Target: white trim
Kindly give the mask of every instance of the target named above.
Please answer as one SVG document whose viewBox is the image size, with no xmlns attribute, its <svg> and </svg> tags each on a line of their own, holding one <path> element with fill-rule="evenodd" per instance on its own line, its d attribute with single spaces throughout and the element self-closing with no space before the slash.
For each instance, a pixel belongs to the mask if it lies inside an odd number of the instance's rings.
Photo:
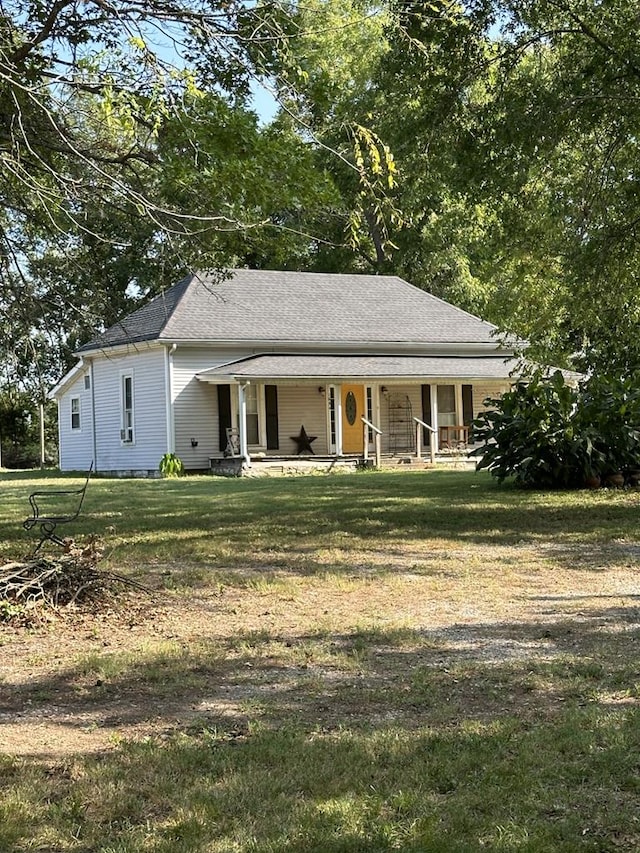
<svg viewBox="0 0 640 853">
<path fill-rule="evenodd" d="M 342 376 L 303 376 L 245 375 L 239 374 L 221 375 L 211 379 L 196 375 L 196 379 L 212 385 L 228 385 L 235 386 L 248 383 L 261 383 L 265 385 L 314 386 L 337 384 L 371 385 L 421 385 L 435 382 L 439 384 L 452 385 L 457 383 L 468 384 L 499 383 L 512 384 L 515 380 L 506 376 L 450 376 L 445 375 L 437 376 L 430 373 L 419 376 L 412 375 L 408 376 L 397 375 L 389 376 L 364 376 L 360 375 Z"/>
<path fill-rule="evenodd" d="M 238 386 L 239 396 L 239 423 L 240 445 L 240 454 L 244 459 L 247 467 L 251 467 L 251 459 L 249 453 L 247 441 L 246 406 L 245 390 L 249 382 Z"/>
<path fill-rule="evenodd" d="M 241 432 L 241 403 L 242 397 L 241 390 L 244 386 L 251 385 L 256 388 L 258 411 L 258 444 L 249 444 L 247 440 L 247 450 L 255 453 L 265 451 L 267 442 L 266 431 L 266 415 L 265 384 L 274 384 L 272 383 L 257 383 L 253 379 L 250 381 L 246 380 L 242 382 L 234 383 L 215 383 L 218 384 L 230 384 L 231 388 L 230 402 L 231 406 L 231 428 Z"/>
<path fill-rule="evenodd" d="M 343 418 L 342 395 L 342 384 L 338 385 L 335 385 L 335 416 L 336 420 L 335 424 L 336 436 L 336 455 L 341 456 L 343 455 L 343 433 L 342 426 Z"/>
<path fill-rule="evenodd" d="M 89 370 L 91 378 L 91 412 L 92 434 L 93 457 L 94 463 L 94 470 L 98 470 L 97 438 L 96 425 L 95 383 L 94 364 L 93 359 L 89 359 Z"/>
<path fill-rule="evenodd" d="M 59 398 L 56 402 L 57 402 L 57 412 L 58 416 L 57 421 L 58 448 L 59 460 L 59 465 L 61 465 L 61 457 L 63 445 L 62 440 L 63 425 L 62 408 L 62 402 Z M 0 456 L 1 454 L 1 448 L 0 450 Z"/>
<path fill-rule="evenodd" d="M 459 413 L 458 408 L 458 389 L 456 383 L 451 382 L 445 383 L 440 382 L 436 386 L 436 400 L 438 397 L 438 392 L 440 388 L 453 388 L 453 409 L 452 411 L 448 409 L 442 413 L 448 416 L 453 416 L 454 422 L 453 424 L 442 423 L 443 426 L 449 426 L 456 425 L 458 422 Z M 438 401 L 438 412 L 440 415 L 439 403 Z"/>
<path fill-rule="evenodd" d="M 166 417 L 166 438 L 167 452 L 171 453 L 175 452 L 175 413 L 173 399 L 173 354 L 177 347 L 176 343 L 169 347 L 164 347 L 165 373 L 165 395 Z"/>
<path fill-rule="evenodd" d="M 70 396 L 70 433 L 78 433 L 82 432 L 82 411 L 81 396 Z M 77 426 L 74 426 L 74 415 L 77 415 Z M 74 402 L 77 402 L 77 411 L 74 412 Z"/>
<path fill-rule="evenodd" d="M 101 356 L 107 359 L 138 353 L 143 350 L 157 349 L 161 347 L 170 346 L 172 341 L 163 341 L 154 339 L 150 341 L 144 341 L 113 346 L 98 347 L 74 352 L 79 362 L 68 371 L 48 393 L 48 398 L 57 399 L 69 384 L 73 382 L 79 372 L 83 370 L 85 358 L 89 360 L 97 356 Z M 210 346 L 216 342 L 209 341 Z"/>
<path fill-rule="evenodd" d="M 266 450 L 266 411 L 264 383 L 247 382 L 243 385 L 255 388 L 256 400 L 256 407 L 258 434 L 258 440 L 257 444 L 249 444 L 247 435 L 247 447 L 252 449 L 257 452 Z M 247 409 L 247 415 L 249 414 Z"/>
<path fill-rule="evenodd" d="M 84 363 L 82 358 L 80 358 L 79 362 L 66 373 L 62 378 L 49 392 L 47 396 L 51 399 L 60 399 L 62 393 L 67 386 L 75 381 L 79 373 L 81 373 L 84 367 Z"/>
<path fill-rule="evenodd" d="M 123 447 L 135 446 L 136 441 L 135 418 L 135 393 L 134 372 L 133 368 L 119 371 L 120 395 L 120 445 Z M 130 412 L 130 425 L 127 424 L 126 414 L 129 410 L 125 410 L 125 381 L 130 378 L 131 407 Z"/>
<path fill-rule="evenodd" d="M 463 383 L 459 383 L 454 383 L 455 395 L 456 424 L 463 424 L 463 410 L 462 387 Z"/>
<path fill-rule="evenodd" d="M 431 423 L 435 433 L 435 442 L 436 450 L 439 450 L 439 443 L 438 436 L 439 436 L 438 425 L 437 384 L 433 383 L 430 383 L 430 392 L 431 414 Z"/>
<path fill-rule="evenodd" d="M 372 386 L 373 414 L 375 423 L 380 424 L 382 419 L 382 396 L 381 388 L 384 387 L 382 383 L 378 383 Z"/>
<path fill-rule="evenodd" d="M 337 341 L 312 340 L 234 339 L 157 339 L 141 343 L 169 345 L 175 343 L 182 346 L 226 348 L 239 348 L 270 353 L 276 343 L 279 350 L 288 354 L 295 352 L 303 354 L 345 354 L 351 350 L 353 355 L 370 352 L 382 355 L 393 355 L 401 351 L 411 351 L 417 355 L 433 356 L 493 354 L 497 356 L 515 357 L 516 348 L 502 345 L 500 341 L 468 342 L 447 341 L 437 342 L 380 340 L 376 341 L 341 340 Z M 111 348 L 107 347 L 97 350 L 102 352 L 113 349 L 137 346 L 137 344 L 121 345 Z"/>
</svg>

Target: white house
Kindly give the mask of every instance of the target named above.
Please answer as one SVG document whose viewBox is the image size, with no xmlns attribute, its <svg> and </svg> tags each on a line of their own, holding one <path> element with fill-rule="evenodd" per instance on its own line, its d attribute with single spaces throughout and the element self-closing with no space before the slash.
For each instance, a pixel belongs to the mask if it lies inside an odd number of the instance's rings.
<svg viewBox="0 0 640 853">
<path fill-rule="evenodd" d="M 468 427 L 488 396 L 496 396 L 512 383 L 510 376 L 517 363 L 514 350 L 499 343 L 495 327 L 395 277 L 387 276 L 236 270 L 226 276 L 198 274 L 187 277 L 79 349 L 79 362 L 51 391 L 59 406 L 60 469 L 87 469 L 93 460 L 97 472 L 145 474 L 157 471 L 162 455 L 174 451 L 188 470 L 208 469 L 230 454 L 248 467 L 269 458 L 308 455 L 336 458 L 360 457 L 374 448 L 377 434 L 383 454 L 416 452 L 416 442 L 428 442 L 432 430 L 436 446 L 466 440 Z"/>
</svg>

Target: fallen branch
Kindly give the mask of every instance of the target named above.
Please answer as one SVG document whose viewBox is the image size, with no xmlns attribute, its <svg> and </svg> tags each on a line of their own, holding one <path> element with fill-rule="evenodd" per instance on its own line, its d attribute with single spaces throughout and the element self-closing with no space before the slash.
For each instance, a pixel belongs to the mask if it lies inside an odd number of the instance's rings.
<svg viewBox="0 0 640 853">
<path fill-rule="evenodd" d="M 40 606 L 56 609 L 63 607 L 86 605 L 96 606 L 111 600 L 119 588 L 129 587 L 148 594 L 149 589 L 128 577 L 113 572 L 100 569 L 98 565 L 104 550 L 94 538 L 82 547 L 71 540 L 66 543 L 65 552 L 58 556 L 35 555 L 21 562 L 13 561 L 0 566 L 0 605 L 4 604 L 4 612 L 12 615 L 15 608 Z M 0 619 L 3 614 L 0 608 Z"/>
</svg>

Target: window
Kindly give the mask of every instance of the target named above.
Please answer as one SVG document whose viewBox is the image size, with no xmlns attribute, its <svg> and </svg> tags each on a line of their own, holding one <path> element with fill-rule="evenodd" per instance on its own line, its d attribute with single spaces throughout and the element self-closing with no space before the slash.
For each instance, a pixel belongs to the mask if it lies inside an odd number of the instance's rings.
<svg viewBox="0 0 640 853">
<path fill-rule="evenodd" d="M 247 435 L 247 441 L 248 445 L 257 445 L 260 443 L 259 436 L 259 421 L 258 402 L 257 385 L 246 385 L 245 390 L 246 413 Z"/>
<path fill-rule="evenodd" d="M 91 386 L 91 379 L 90 374 L 85 374 L 84 379 L 84 386 L 85 390 L 90 390 Z"/>
<path fill-rule="evenodd" d="M 334 451 L 337 445 L 336 426 L 336 394 L 334 386 L 329 386 L 329 408 L 330 430 L 330 444 Z"/>
<path fill-rule="evenodd" d="M 133 443 L 134 439 L 134 419 L 133 396 L 133 378 L 132 374 L 123 374 L 121 378 L 121 441 L 124 443 Z"/>
<path fill-rule="evenodd" d="M 452 426 L 457 424 L 455 385 L 438 385 L 437 390 L 438 424 L 441 426 Z"/>
<path fill-rule="evenodd" d="M 72 397 L 71 400 L 71 430 L 80 430 L 81 426 L 80 407 L 80 397 Z"/>
</svg>

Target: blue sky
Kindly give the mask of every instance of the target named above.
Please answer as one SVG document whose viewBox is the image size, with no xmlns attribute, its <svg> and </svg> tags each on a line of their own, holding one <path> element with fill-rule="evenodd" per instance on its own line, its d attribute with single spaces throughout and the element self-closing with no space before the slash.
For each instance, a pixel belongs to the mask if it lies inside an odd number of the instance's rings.
<svg viewBox="0 0 640 853">
<path fill-rule="evenodd" d="M 253 98 L 253 106 L 261 121 L 261 123 L 266 124 L 273 118 L 278 109 L 278 105 L 271 93 L 256 80 L 253 80 L 251 87 Z"/>
</svg>

